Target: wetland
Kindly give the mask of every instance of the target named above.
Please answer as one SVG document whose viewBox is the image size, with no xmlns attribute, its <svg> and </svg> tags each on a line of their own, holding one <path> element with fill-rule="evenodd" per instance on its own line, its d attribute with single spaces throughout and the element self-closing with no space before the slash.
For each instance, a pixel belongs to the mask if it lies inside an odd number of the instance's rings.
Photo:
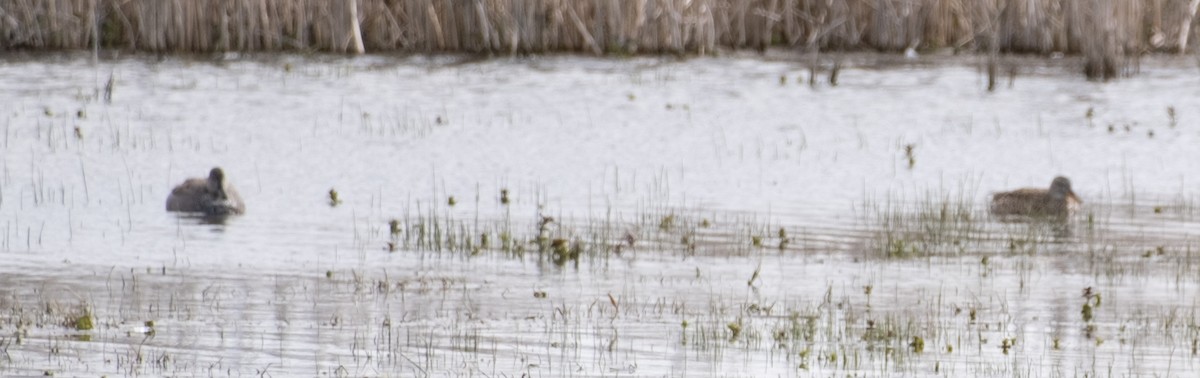
<svg viewBox="0 0 1200 378">
<path fill-rule="evenodd" d="M 0 68 L 0 375 L 419 376 L 764 376 L 1190 377 L 1200 372 L 1200 212 L 1192 161 L 1200 160 L 1200 77 L 1191 58 L 1147 58 L 1136 76 L 1106 83 L 1086 81 L 1069 62 L 1042 59 L 1013 66 L 1011 76 L 991 92 L 981 58 L 925 56 L 912 60 L 849 53 L 836 79 L 810 81 L 809 64 L 784 54 L 729 54 L 712 58 L 550 56 L 478 59 L 453 55 L 415 56 L 225 55 L 214 57 L 133 56 L 93 62 L 89 53 L 6 58 Z M 1046 185 L 1057 175 L 1068 176 L 1083 206 L 1066 221 L 996 219 L 987 210 L 992 192 Z M 220 222 L 164 211 L 167 194 L 187 177 L 201 177 L 218 165 L 246 202 L 246 213 Z"/>
</svg>

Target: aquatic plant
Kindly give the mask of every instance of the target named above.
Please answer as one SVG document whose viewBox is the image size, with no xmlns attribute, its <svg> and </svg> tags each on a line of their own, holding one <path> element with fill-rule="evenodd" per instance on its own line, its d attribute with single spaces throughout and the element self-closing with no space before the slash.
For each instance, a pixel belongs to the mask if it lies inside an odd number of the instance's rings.
<svg viewBox="0 0 1200 378">
<path fill-rule="evenodd" d="M 675 218 L 674 214 L 669 214 L 662 217 L 659 223 L 659 227 L 660 231 L 667 232 L 671 231 L 675 224 Z"/>
<path fill-rule="evenodd" d="M 749 280 L 747 280 L 747 286 L 754 286 L 754 282 L 758 280 L 761 268 L 761 265 L 754 270 Z"/>
<path fill-rule="evenodd" d="M 331 188 L 328 193 L 328 197 L 329 201 L 328 202 L 331 207 L 335 207 L 341 204 L 342 202 L 336 189 Z"/>
<path fill-rule="evenodd" d="M 905 144 L 904 147 L 905 156 L 907 160 L 908 164 L 908 168 L 911 170 L 915 165 L 915 152 L 914 154 L 915 144 Z"/>
<path fill-rule="evenodd" d="M 908 344 L 914 353 L 923 353 L 925 346 L 925 341 L 923 337 L 917 336 L 913 336 L 912 341 Z"/>
<path fill-rule="evenodd" d="M 742 331 L 742 319 L 739 318 L 738 320 L 733 322 L 729 322 L 726 327 L 729 331 L 729 338 L 728 338 L 730 342 L 736 341 L 741 335 Z"/>
<path fill-rule="evenodd" d="M 73 323 L 74 329 L 82 331 L 91 330 L 94 328 L 93 319 L 90 313 L 86 313 L 74 319 Z"/>
<path fill-rule="evenodd" d="M 987 82 L 987 86 L 986 88 L 988 92 L 993 92 L 995 89 L 997 78 L 998 64 L 996 54 L 990 53 L 986 61 Z"/>
<path fill-rule="evenodd" d="M 874 251 L 878 251 L 880 256 L 891 258 L 904 258 L 923 257 L 938 254 L 957 254 L 962 252 L 969 243 L 987 243 L 979 237 L 985 233 L 985 217 L 971 199 L 961 194 L 949 195 L 935 195 L 931 194 L 911 202 L 899 202 L 891 200 L 882 205 L 869 201 L 864 203 L 864 211 L 867 215 L 865 221 L 872 223 L 873 236 L 869 241 Z"/>
<path fill-rule="evenodd" d="M 103 92 L 103 98 L 105 103 L 111 103 L 116 83 L 114 74 L 111 73 L 106 81 Z"/>
<path fill-rule="evenodd" d="M 843 67 L 843 62 L 839 59 L 834 61 L 833 65 L 831 68 L 829 76 L 829 82 L 830 86 L 834 87 L 838 86 L 839 82 L 840 73 Z"/>
</svg>

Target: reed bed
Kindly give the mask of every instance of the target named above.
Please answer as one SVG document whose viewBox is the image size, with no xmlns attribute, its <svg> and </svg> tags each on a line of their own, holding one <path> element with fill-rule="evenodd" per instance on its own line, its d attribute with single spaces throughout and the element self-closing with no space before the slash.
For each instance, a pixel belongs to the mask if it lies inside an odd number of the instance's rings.
<svg viewBox="0 0 1200 378">
<path fill-rule="evenodd" d="M 357 51 L 534 53 L 560 51 L 603 53 L 708 53 L 721 48 L 763 48 L 775 46 L 827 49 L 872 49 L 897 52 L 908 48 L 996 49 L 1009 52 L 1087 54 L 1097 52 L 1131 54 L 1152 51 L 1185 51 L 1194 31 L 1191 27 L 1200 0 L 1123 0 L 745 0 L 360 0 L 347 2 L 318 0 L 204 0 L 186 1 L 64 0 L 56 1 L 10 0 L 0 3 L 0 48 L 52 49 L 125 48 L 136 50 L 190 52 L 287 50 L 349 52 Z"/>
</svg>

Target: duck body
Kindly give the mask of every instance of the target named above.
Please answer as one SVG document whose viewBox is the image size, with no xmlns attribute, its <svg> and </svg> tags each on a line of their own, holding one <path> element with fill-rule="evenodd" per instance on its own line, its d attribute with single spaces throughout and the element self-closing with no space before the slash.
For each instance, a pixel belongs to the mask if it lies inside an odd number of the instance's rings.
<svg viewBox="0 0 1200 378">
<path fill-rule="evenodd" d="M 175 187 L 170 194 L 166 202 L 166 211 L 179 212 L 194 212 L 212 216 L 239 215 L 245 213 L 245 204 L 236 190 L 226 181 L 223 170 L 216 166 L 211 170 L 208 178 L 190 178 Z"/>
<path fill-rule="evenodd" d="M 1033 188 L 1024 188 L 1006 192 L 994 193 L 990 208 L 991 213 L 998 216 L 1067 217 L 1074 213 L 1082 203 L 1075 194 L 1068 179 L 1060 176 L 1053 180 L 1049 189 Z"/>
</svg>

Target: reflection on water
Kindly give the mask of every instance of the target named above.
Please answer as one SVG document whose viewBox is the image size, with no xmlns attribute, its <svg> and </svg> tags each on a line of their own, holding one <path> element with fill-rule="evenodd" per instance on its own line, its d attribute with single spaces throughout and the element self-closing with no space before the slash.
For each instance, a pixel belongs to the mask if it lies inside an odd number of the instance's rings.
<svg viewBox="0 0 1200 378">
<path fill-rule="evenodd" d="M 1148 61 L 1139 77 L 1108 84 L 1087 83 L 1055 66 L 1025 66 L 1011 88 L 990 93 L 972 62 L 875 67 L 865 55 L 859 67 L 842 70 L 838 88 L 794 84 L 805 66 L 767 57 L 602 60 L 572 57 L 501 59 L 452 64 L 453 58 L 362 58 L 349 60 L 280 56 L 258 61 L 125 60 L 92 66 L 84 60 L 7 61 L 0 68 L 0 82 L 3 171 L 0 175 L 0 347 L 4 374 L 119 375 L 568 375 L 1005 376 L 1096 375 L 1112 371 L 1187 376 L 1199 371 L 1197 208 L 1186 162 L 1200 158 L 1189 116 L 1200 113 L 1194 68 L 1175 61 Z M 991 191 L 1043 184 L 1056 175 L 1068 175 L 1085 206 L 1067 222 L 996 219 L 985 211 Z M 228 218 L 164 212 L 163 202 L 174 183 L 218 164 L 233 178 L 252 212 Z M 101 95 L 110 73 L 115 79 L 111 104 Z M 337 188 L 339 206 L 329 205 L 330 188 Z"/>
<path fill-rule="evenodd" d="M 183 223 L 214 225 L 218 225 L 222 226 L 238 216 L 234 214 L 217 214 L 195 213 L 181 213 L 177 215 Z M 223 227 L 213 228 L 216 229 L 223 229 Z"/>
</svg>

